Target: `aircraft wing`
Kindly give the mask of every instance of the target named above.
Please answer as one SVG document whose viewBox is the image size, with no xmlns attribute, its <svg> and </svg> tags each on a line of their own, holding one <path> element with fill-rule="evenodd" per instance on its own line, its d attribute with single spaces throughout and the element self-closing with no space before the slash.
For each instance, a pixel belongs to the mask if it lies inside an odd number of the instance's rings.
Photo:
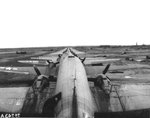
<svg viewBox="0 0 150 118">
<path fill-rule="evenodd" d="M 84 62 L 84 65 L 89 66 L 103 66 L 103 64 L 108 63 L 110 63 L 115 62 L 121 60 L 119 59 L 114 59 L 116 58 L 112 59 L 100 58 L 86 58 Z"/>
<path fill-rule="evenodd" d="M 32 60 L 33 60 L 33 64 L 34 64 L 34 62 L 36 62 L 37 60 L 41 60 L 41 61 L 38 61 L 38 63 L 46 63 L 46 62 L 44 62 L 44 60 L 49 60 L 50 62 L 56 63 L 58 58 L 58 55 L 57 56 L 56 55 L 55 56 L 48 56 L 48 55 L 45 55 L 45 56 L 39 56 L 39 57 L 31 57 Z M 25 60 L 20 60 L 20 63 L 21 61 L 25 61 Z M 30 63 L 31 60 L 28 61 Z M 35 60 L 35 61 L 34 60 Z M 27 62 L 27 61 L 26 62 Z M 43 61 L 43 62 L 42 62 Z"/>
<path fill-rule="evenodd" d="M 112 58 L 108 59 L 110 58 L 99 57 L 89 56 L 84 53 L 86 52 L 82 52 L 72 48 L 69 49 L 71 49 L 70 51 L 75 55 L 79 57 L 84 64 L 84 65 L 89 66 L 101 66 L 105 63 L 110 63 L 115 62 L 121 60 L 117 58 Z M 20 60 L 17 62 L 30 64 L 41 65 L 48 65 L 50 63 L 55 63 L 59 62 L 59 58 L 61 57 L 58 57 L 67 51 L 67 48 L 65 48 L 61 50 L 53 53 L 47 54 L 43 56 L 35 57 L 31 57 L 31 60 Z"/>
<path fill-rule="evenodd" d="M 46 60 L 18 60 L 19 63 L 22 63 L 36 65 L 40 65 L 44 66 L 45 64 L 45 66 L 49 64 Z"/>
<path fill-rule="evenodd" d="M 114 117 L 117 118 L 123 117 L 123 118 L 127 117 L 127 115 L 131 117 L 137 115 L 137 112 L 141 113 L 142 110 L 146 110 L 150 109 L 150 88 L 150 83 L 131 83 L 133 84 L 129 83 L 131 84 L 120 84 L 116 86 L 112 86 L 112 88 L 109 96 L 107 95 L 101 90 L 97 88 L 96 89 L 94 95 L 94 96 L 96 100 L 96 104 L 98 104 L 98 107 L 99 111 L 95 114 L 100 117 L 104 116 L 110 118 Z M 134 113 L 135 113 L 134 115 L 132 114 Z"/>
<path fill-rule="evenodd" d="M 120 61 L 120 59 L 118 58 L 112 58 L 98 57 L 94 56 L 96 55 L 91 55 L 87 54 L 84 52 L 79 51 L 75 49 L 71 48 L 71 52 L 75 55 L 78 56 L 85 66 L 101 66 L 105 63 L 110 63 L 118 61 Z"/>
<path fill-rule="evenodd" d="M 150 109 L 150 101 L 149 103 L 150 95 L 150 84 L 148 66 L 141 66 L 137 64 L 135 66 L 131 64 L 130 67 L 130 71 L 127 67 L 123 66 L 113 66 L 115 67 L 110 66 L 110 70 L 107 72 L 106 77 L 109 77 L 107 82 L 111 83 L 107 85 L 107 83 L 105 85 L 105 78 L 103 79 L 102 74 L 100 80 L 104 79 L 103 84 L 102 81 L 98 81 L 98 77 L 96 81 L 92 81 L 97 83 L 96 84 L 94 83 L 91 88 L 95 100 L 98 108 L 98 110 L 95 114 L 95 116 L 100 117 L 104 117 L 113 118 L 111 117 L 118 118 L 122 117 L 124 118 L 128 117 L 131 118 L 136 115 L 138 116 L 137 113 L 138 111 L 140 115 L 144 112 L 141 112 L 141 111 Z M 99 67 L 94 68 L 96 69 L 91 68 L 88 68 L 89 70 L 86 69 L 88 74 L 89 75 L 94 73 L 98 75 L 98 70 L 100 74 L 101 73 L 102 73 L 105 67 L 101 66 L 99 69 Z M 144 72 L 139 68 L 144 68 L 148 70 L 146 71 L 145 69 L 144 74 L 144 78 L 140 75 Z M 95 76 L 94 78 L 89 78 L 88 76 L 89 81 L 94 80 Z"/>
<path fill-rule="evenodd" d="M 35 88 L 34 90 L 35 81 L 35 77 L 36 79 L 37 75 L 20 73 L 6 72 L 0 72 L 0 94 L 0 112 L 1 116 L 3 114 L 19 114 L 22 116 L 35 116 L 40 115 L 40 111 L 43 105 L 43 99 L 49 99 L 52 95 L 53 92 L 55 88 L 55 83 L 57 82 L 49 82 L 50 86 L 42 88 L 40 93 L 38 94 L 34 92 L 37 89 Z M 37 99 L 37 95 L 41 97 Z"/>
<path fill-rule="evenodd" d="M 35 75 L 31 74 L 18 73 L 6 72 L 0 72 L 0 76 L 1 74 L 0 79 L 0 87 L 11 86 L 11 87 L 14 86 L 28 86 L 32 85 L 35 77 Z"/>
<path fill-rule="evenodd" d="M 36 73 L 33 66 L 29 66 L 25 67 L 0 67 L 0 72 L 11 73 L 21 74 L 25 74 L 28 75 L 28 74 L 32 75 L 36 75 Z M 56 76 L 56 71 L 57 73 L 56 69 L 57 71 L 57 67 L 42 66 L 37 66 L 41 73 L 45 75 L 52 75 Z"/>
<path fill-rule="evenodd" d="M 110 100 L 109 98 L 110 106 L 109 110 L 114 112 L 115 111 L 128 111 L 135 110 L 146 109 L 150 108 L 150 100 L 149 102 L 150 96 L 150 92 L 149 94 L 150 88 L 150 84 L 122 84 L 122 85 L 117 88 L 118 87 L 113 86 L 112 91 L 110 94 Z"/>
<path fill-rule="evenodd" d="M 150 69 L 149 65 L 134 64 L 119 65 L 110 64 L 112 65 L 110 67 L 107 74 L 111 73 L 111 74 L 115 75 L 116 73 L 116 77 L 120 77 L 119 74 L 119 73 L 121 74 L 125 73 L 125 75 L 127 70 L 127 74 L 129 74 L 128 72 L 130 69 L 131 73 L 132 71 L 142 69 L 140 70 L 145 69 L 149 70 Z M 85 66 L 85 69 L 88 77 L 95 77 L 99 74 L 102 73 L 103 69 L 104 71 L 105 65 L 102 66 Z M 135 75 L 135 72 L 134 74 L 132 73 L 131 74 Z M 122 79 L 122 76 L 121 77 Z"/>
<path fill-rule="evenodd" d="M 2 87 L 2 88 L 0 87 L 0 111 L 2 113 L 20 113 L 22 109 L 24 101 L 25 101 L 25 98 L 28 91 L 29 87 Z"/>
<path fill-rule="evenodd" d="M 43 56 L 35 57 L 31 57 L 31 59 L 42 60 L 42 61 L 46 60 L 50 60 L 49 61 L 54 63 L 58 62 L 59 55 L 61 55 L 68 49 L 66 48 L 63 49 L 53 53 L 47 54 Z"/>
<path fill-rule="evenodd" d="M 35 65 L 46 66 L 53 63 L 54 64 L 60 63 L 59 62 L 60 55 L 62 55 L 65 50 L 66 52 L 66 49 L 62 50 L 57 52 L 44 55 L 44 56 L 33 57 L 32 56 L 30 60 L 18 60 L 19 63 L 30 64 Z"/>
<path fill-rule="evenodd" d="M 35 77 L 35 76 L 27 74 L 19 73 L 14 73 L 0 72 L 0 81 L 1 79 L 0 84 L 0 113 L 20 113 L 20 112 L 22 109 L 25 99 L 27 93 L 30 87 L 33 83 L 33 81 Z"/>
</svg>

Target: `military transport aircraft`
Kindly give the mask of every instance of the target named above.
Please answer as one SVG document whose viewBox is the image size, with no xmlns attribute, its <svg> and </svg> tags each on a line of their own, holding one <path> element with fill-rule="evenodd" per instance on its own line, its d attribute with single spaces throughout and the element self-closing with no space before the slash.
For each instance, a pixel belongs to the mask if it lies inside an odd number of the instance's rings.
<svg viewBox="0 0 150 118">
<path fill-rule="evenodd" d="M 86 57 L 85 53 L 72 48 L 65 48 L 63 50 L 39 57 L 32 57 L 32 60 L 20 60 L 17 62 L 25 63 L 29 63 L 35 65 L 32 67 L 0 67 L 1 74 L 0 89 L 0 108 L 1 116 L 7 116 L 14 117 L 27 116 L 34 117 L 39 116 L 44 117 L 73 118 L 92 118 L 96 117 L 105 118 L 111 117 L 118 118 L 131 118 L 136 117 L 138 118 L 149 117 L 150 99 L 150 85 L 146 84 L 138 86 L 137 84 L 118 84 L 118 81 L 128 81 L 121 79 L 113 79 L 109 78 L 106 74 L 111 64 L 107 64 L 105 68 L 101 64 L 108 62 L 116 61 L 119 59 L 103 59 L 97 60 L 90 58 Z M 94 65 L 101 63 L 100 65 L 104 70 L 97 75 L 93 76 L 89 75 L 90 69 L 89 65 L 93 65 L 93 59 L 94 61 Z"/>
</svg>

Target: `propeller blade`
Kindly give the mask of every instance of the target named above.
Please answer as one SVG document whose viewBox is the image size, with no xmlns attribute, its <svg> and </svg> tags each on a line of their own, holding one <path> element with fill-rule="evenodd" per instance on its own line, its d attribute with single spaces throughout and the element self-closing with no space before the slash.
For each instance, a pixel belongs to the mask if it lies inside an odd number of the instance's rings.
<svg viewBox="0 0 150 118">
<path fill-rule="evenodd" d="M 103 74 L 106 74 L 110 66 L 110 64 L 108 64 L 103 71 Z"/>
<path fill-rule="evenodd" d="M 85 56 L 82 60 L 82 62 L 83 64 L 86 58 Z"/>
<path fill-rule="evenodd" d="M 34 65 L 34 69 L 38 76 L 42 74 L 41 73 L 37 67 L 37 66 Z"/>
<path fill-rule="evenodd" d="M 106 76 L 109 81 L 111 81 L 111 79 L 107 76 Z"/>
<path fill-rule="evenodd" d="M 46 60 L 49 65 L 51 63 L 50 60 Z"/>
</svg>

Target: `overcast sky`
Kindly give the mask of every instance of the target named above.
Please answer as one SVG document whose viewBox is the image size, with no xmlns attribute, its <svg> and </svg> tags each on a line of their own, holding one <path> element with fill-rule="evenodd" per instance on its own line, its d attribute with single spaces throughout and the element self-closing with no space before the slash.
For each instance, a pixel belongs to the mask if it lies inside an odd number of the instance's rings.
<svg viewBox="0 0 150 118">
<path fill-rule="evenodd" d="M 17 47 L 26 47 L 49 46 L 66 46 L 83 45 L 135 45 L 136 43 L 141 44 L 150 44 L 150 0 L 84 0 L 22 0 L 0 0 L 0 48 Z"/>
</svg>

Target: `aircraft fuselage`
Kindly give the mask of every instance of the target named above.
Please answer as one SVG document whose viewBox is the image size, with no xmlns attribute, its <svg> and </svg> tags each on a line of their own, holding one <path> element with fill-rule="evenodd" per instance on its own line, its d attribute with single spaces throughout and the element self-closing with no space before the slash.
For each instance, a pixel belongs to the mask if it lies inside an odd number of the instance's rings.
<svg viewBox="0 0 150 118">
<path fill-rule="evenodd" d="M 92 118 L 96 109 L 92 94 L 89 86 L 85 70 L 83 65 L 79 58 L 72 54 L 69 48 L 67 51 L 61 56 L 57 80 L 56 89 L 55 93 L 57 94 L 57 93 L 61 92 L 62 94 L 61 100 L 58 103 L 56 107 L 55 112 L 56 117 L 71 118 Z"/>
</svg>

